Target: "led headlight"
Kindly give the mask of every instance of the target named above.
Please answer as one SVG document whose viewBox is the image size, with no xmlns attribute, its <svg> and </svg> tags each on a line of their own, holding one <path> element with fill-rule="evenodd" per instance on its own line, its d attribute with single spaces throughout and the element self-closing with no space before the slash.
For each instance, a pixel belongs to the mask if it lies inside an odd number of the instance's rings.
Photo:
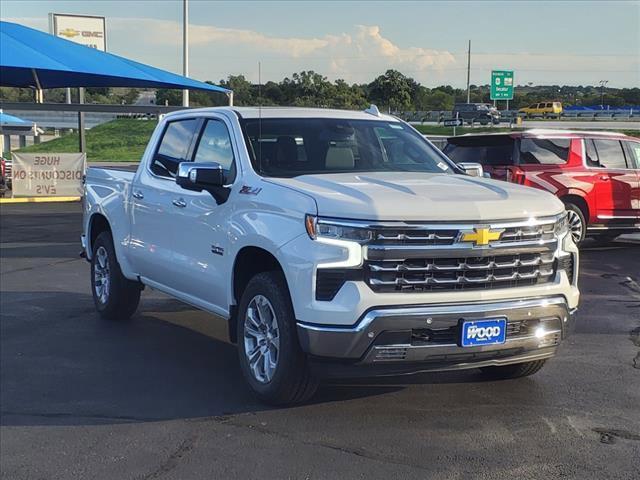
<svg viewBox="0 0 640 480">
<path fill-rule="evenodd" d="M 305 224 L 306 230 L 310 237 L 315 240 L 319 238 L 341 240 L 356 242 L 361 244 L 366 243 L 372 239 L 372 232 L 365 228 L 361 228 L 345 225 L 325 219 L 319 218 L 312 215 L 307 215 L 305 219 Z"/>
</svg>

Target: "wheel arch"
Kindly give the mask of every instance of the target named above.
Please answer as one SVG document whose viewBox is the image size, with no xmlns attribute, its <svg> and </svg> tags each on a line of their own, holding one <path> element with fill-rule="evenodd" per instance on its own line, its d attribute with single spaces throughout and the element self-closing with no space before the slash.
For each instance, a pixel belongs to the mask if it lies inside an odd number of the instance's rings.
<svg viewBox="0 0 640 480">
<path fill-rule="evenodd" d="M 559 197 L 561 201 L 565 204 L 570 203 L 575 204 L 581 211 L 588 226 L 590 219 L 590 212 L 588 203 L 584 197 L 574 192 L 570 192 Z"/>
<path fill-rule="evenodd" d="M 93 246 L 97 238 L 102 232 L 107 231 L 112 235 L 112 231 L 111 226 L 107 218 L 101 213 L 94 213 L 90 218 L 88 224 L 88 237 L 87 254 L 91 255 L 93 250 Z"/>
<path fill-rule="evenodd" d="M 237 339 L 236 331 L 238 307 L 240 299 L 250 280 L 256 275 L 260 273 L 272 271 L 279 271 L 283 274 L 287 288 L 287 294 L 289 294 L 289 289 L 284 270 L 281 264 L 274 254 L 264 248 L 255 246 L 245 246 L 239 250 L 235 258 L 232 271 L 232 290 L 233 298 L 235 303 L 230 306 L 229 325 L 229 335 L 231 342 L 236 343 Z"/>
</svg>

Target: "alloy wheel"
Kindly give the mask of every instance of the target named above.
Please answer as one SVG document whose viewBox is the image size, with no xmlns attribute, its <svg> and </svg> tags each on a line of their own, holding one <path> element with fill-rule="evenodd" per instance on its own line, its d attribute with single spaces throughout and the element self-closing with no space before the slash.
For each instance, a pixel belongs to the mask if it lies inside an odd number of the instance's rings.
<svg viewBox="0 0 640 480">
<path fill-rule="evenodd" d="M 582 220 L 579 215 L 575 211 L 567 210 L 569 227 L 574 243 L 578 244 L 582 240 L 584 227 Z"/>
<path fill-rule="evenodd" d="M 259 383 L 267 383 L 271 381 L 275 373 L 278 364 L 280 344 L 280 339 L 277 319 L 273 308 L 269 300 L 264 295 L 255 295 L 248 304 L 244 321 L 244 353 L 253 376 Z"/>
<path fill-rule="evenodd" d="M 110 274 L 108 258 L 108 253 L 105 247 L 101 246 L 97 249 L 94 267 L 94 288 L 96 296 L 102 305 L 107 303 L 109 297 L 110 283 Z"/>
</svg>

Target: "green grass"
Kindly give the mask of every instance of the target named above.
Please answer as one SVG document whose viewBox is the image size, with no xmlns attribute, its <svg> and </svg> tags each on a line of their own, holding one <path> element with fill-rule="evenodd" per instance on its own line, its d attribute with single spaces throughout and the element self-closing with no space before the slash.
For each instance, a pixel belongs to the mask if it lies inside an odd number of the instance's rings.
<svg viewBox="0 0 640 480">
<path fill-rule="evenodd" d="M 87 161 L 100 161 L 131 162 L 139 161 L 151 135 L 157 123 L 152 120 L 116 119 L 86 131 L 85 135 L 87 148 Z M 78 152 L 78 133 L 71 133 L 50 141 L 24 148 L 18 151 L 28 153 L 69 153 Z"/>
</svg>

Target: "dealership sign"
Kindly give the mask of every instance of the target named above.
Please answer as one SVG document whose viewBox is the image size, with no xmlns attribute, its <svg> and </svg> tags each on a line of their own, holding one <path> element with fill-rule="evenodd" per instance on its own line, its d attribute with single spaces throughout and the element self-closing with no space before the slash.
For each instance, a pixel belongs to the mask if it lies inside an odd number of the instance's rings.
<svg viewBox="0 0 640 480">
<path fill-rule="evenodd" d="M 491 72 L 491 81 L 490 100 L 512 100 L 514 92 L 514 78 L 513 71 L 497 71 L 495 70 Z"/>
<path fill-rule="evenodd" d="M 82 153 L 44 154 L 35 154 L 13 153 L 12 176 L 12 188 L 14 197 L 25 196 L 33 197 L 42 196 L 81 196 L 83 188 L 83 178 L 86 166 L 86 155 Z"/>
<path fill-rule="evenodd" d="M 78 15 L 73 15 L 49 13 L 50 31 L 53 35 L 102 51 L 106 51 L 106 26 L 105 17 Z"/>
</svg>

